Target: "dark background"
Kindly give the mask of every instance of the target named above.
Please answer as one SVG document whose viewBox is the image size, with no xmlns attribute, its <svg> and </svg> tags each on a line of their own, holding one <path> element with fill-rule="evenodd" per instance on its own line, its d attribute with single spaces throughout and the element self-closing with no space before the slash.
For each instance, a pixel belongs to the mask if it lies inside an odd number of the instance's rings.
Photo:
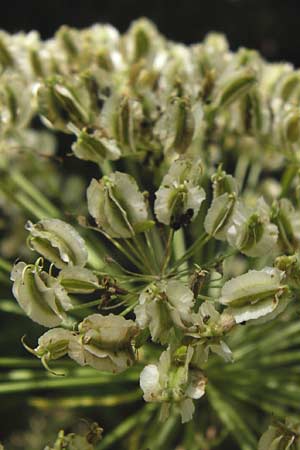
<svg viewBox="0 0 300 450">
<path fill-rule="evenodd" d="M 300 66 L 300 0 L 164 0 L 154 0 L 150 1 L 136 0 L 86 0 L 82 1 L 52 0 L 36 0 L 8 1 L 0 0 L 0 27 L 11 32 L 25 30 L 38 29 L 44 38 L 50 37 L 60 25 L 65 24 L 78 27 L 85 27 L 96 22 L 109 22 L 123 32 L 127 29 L 131 21 L 141 16 L 145 16 L 153 20 L 162 32 L 171 39 L 188 43 L 200 41 L 207 32 L 212 30 L 224 32 L 227 36 L 233 49 L 243 45 L 260 50 L 269 60 L 286 60 Z"/>
</svg>

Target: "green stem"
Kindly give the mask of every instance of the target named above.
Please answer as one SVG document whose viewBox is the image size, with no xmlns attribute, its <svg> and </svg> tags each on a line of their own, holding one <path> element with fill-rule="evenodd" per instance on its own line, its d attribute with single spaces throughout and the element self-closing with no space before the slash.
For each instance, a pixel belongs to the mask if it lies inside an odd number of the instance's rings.
<svg viewBox="0 0 300 450">
<path fill-rule="evenodd" d="M 15 183 L 18 186 L 36 202 L 38 206 L 42 208 L 49 216 L 54 217 L 60 217 L 60 211 L 55 207 L 52 204 L 33 184 L 18 171 L 15 170 L 10 173 L 10 177 Z"/>
<path fill-rule="evenodd" d="M 117 275 L 113 274 L 111 275 L 115 275 L 119 278 L 117 279 L 122 279 L 126 281 L 132 280 L 133 281 L 144 281 L 148 283 L 154 280 L 156 280 L 159 278 L 155 275 L 149 275 L 143 274 L 136 272 L 131 271 L 123 267 L 120 263 L 115 260 L 113 260 L 109 263 L 116 265 L 117 269 L 120 270 L 120 274 L 118 271 Z M 93 272 L 102 276 L 106 276 L 110 273 L 108 271 L 102 272 L 104 271 L 94 270 Z"/>
<path fill-rule="evenodd" d="M 186 252 L 186 246 L 184 232 L 182 228 L 181 228 L 174 233 L 173 245 L 174 259 L 177 260 L 181 259 L 184 256 Z M 186 262 L 181 265 L 183 266 L 181 270 L 184 272 L 185 270 L 188 274 L 188 266 L 187 262 Z"/>
<path fill-rule="evenodd" d="M 14 198 L 17 204 L 29 212 L 31 215 L 39 220 L 46 218 L 48 216 L 46 212 L 33 202 L 28 196 L 23 194 L 22 192 L 19 192 L 14 195 Z"/>
<path fill-rule="evenodd" d="M 164 252 L 164 248 L 162 242 L 160 231 L 157 226 L 153 226 L 149 231 L 149 233 L 153 247 L 158 266 L 159 269 L 160 267 L 160 263 L 158 263 L 162 260 Z M 151 219 L 153 219 L 154 220 L 152 215 L 151 214 Z"/>
<path fill-rule="evenodd" d="M 112 163 L 106 159 L 101 163 L 99 165 L 101 171 L 103 176 L 111 174 L 113 171 Z"/>
<path fill-rule="evenodd" d="M 220 264 L 221 263 L 226 259 L 239 253 L 237 249 L 231 249 L 229 252 L 221 255 L 219 255 L 215 258 L 214 258 L 209 261 L 203 266 L 206 268 L 210 268 Z"/>
<path fill-rule="evenodd" d="M 156 252 L 154 250 L 154 245 L 155 244 L 151 243 L 151 235 L 148 230 L 147 230 L 144 234 L 148 250 L 152 260 L 153 264 L 158 272 L 160 267 L 159 264 Z"/>
<path fill-rule="evenodd" d="M 34 217 L 40 220 L 41 219 L 47 217 L 45 210 L 35 203 L 28 195 L 25 191 L 21 190 L 15 190 L 13 193 L 3 181 L 0 185 L 1 190 L 6 197 L 10 200 L 17 204 L 28 212 Z"/>
<path fill-rule="evenodd" d="M 172 244 L 174 233 L 174 229 L 170 228 L 168 238 L 167 240 L 165 253 L 164 258 L 162 262 L 161 273 L 162 276 L 164 276 L 166 269 L 167 268 L 171 257 L 172 249 Z"/>
<path fill-rule="evenodd" d="M 205 301 L 216 301 L 216 298 L 213 297 L 200 294 L 198 294 L 197 298 L 201 299 Z"/>
<path fill-rule="evenodd" d="M 86 246 L 88 250 L 88 263 L 92 268 L 99 269 L 103 268 L 105 266 L 105 262 L 103 260 L 95 250 L 91 243 L 90 244 L 86 238 L 85 243 L 86 241 Z"/>
<path fill-rule="evenodd" d="M 140 265 L 138 266 L 142 273 L 143 272 L 147 272 L 147 268 L 145 263 L 145 259 L 143 257 L 143 252 L 137 250 L 135 246 L 131 243 L 129 239 L 126 239 L 125 242 L 130 251 L 133 256 L 134 254 L 134 259 L 135 257 L 137 262 L 138 260 Z"/>
<path fill-rule="evenodd" d="M 84 303 L 85 304 L 80 304 L 76 305 L 68 310 L 68 312 L 71 312 L 79 310 L 86 309 L 91 307 L 100 305 L 102 303 L 102 299 L 98 299 L 93 301 L 92 301 Z"/>
<path fill-rule="evenodd" d="M 99 233 L 104 236 L 107 240 L 111 242 L 113 246 L 129 260 L 136 267 L 143 272 L 143 267 L 141 267 L 141 264 L 137 261 L 135 257 L 128 252 L 121 244 L 102 230 L 98 228 L 90 226 L 86 227 Z"/>
<path fill-rule="evenodd" d="M 126 309 L 122 311 L 119 315 L 121 316 L 125 316 L 135 308 L 135 307 L 138 303 L 138 301 L 135 302 L 127 307 Z"/>
<path fill-rule="evenodd" d="M 150 259 L 148 255 L 148 250 L 146 246 L 140 240 L 138 235 L 135 235 L 133 239 L 140 253 L 140 257 L 145 267 L 149 272 L 150 274 L 154 274 L 152 265 L 151 267 Z"/>
<path fill-rule="evenodd" d="M 205 231 L 202 235 L 200 235 L 198 239 L 190 246 L 186 252 L 180 259 L 176 261 L 172 268 L 172 271 L 174 271 L 189 258 L 193 255 L 193 254 L 199 247 L 203 247 L 211 238 Z"/>
</svg>

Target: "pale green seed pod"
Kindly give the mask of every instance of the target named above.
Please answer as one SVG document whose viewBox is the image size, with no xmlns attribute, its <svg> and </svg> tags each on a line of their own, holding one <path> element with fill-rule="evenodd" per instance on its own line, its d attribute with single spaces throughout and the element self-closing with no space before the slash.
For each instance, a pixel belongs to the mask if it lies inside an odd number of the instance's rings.
<svg viewBox="0 0 300 450">
<path fill-rule="evenodd" d="M 275 85 L 274 96 L 281 99 L 284 102 L 291 102 L 299 100 L 300 92 L 300 70 L 294 71 L 296 70 L 285 73 L 281 76 Z"/>
<path fill-rule="evenodd" d="M 135 153 L 137 150 L 137 145 L 136 128 L 137 124 L 141 118 L 141 110 L 140 105 L 136 99 L 133 99 L 126 94 L 123 95 L 119 94 L 112 94 L 106 101 L 103 107 L 100 120 L 104 128 L 108 131 L 108 135 L 115 140 L 123 155 Z"/>
<path fill-rule="evenodd" d="M 230 194 L 227 193 L 215 198 L 212 203 L 208 211 L 204 222 L 204 226 L 205 230 L 208 234 L 216 239 L 226 240 L 226 234 L 230 226 L 236 203 L 236 197 L 235 193 Z"/>
<path fill-rule="evenodd" d="M 278 237 L 278 230 L 275 224 L 270 223 L 270 209 L 261 197 L 257 202 L 256 208 L 251 209 L 247 208 L 240 203 L 237 206 L 233 217 L 232 224 L 228 230 L 227 235 L 228 242 L 247 256 L 256 257 L 263 256 L 268 254 L 275 249 Z"/>
<path fill-rule="evenodd" d="M 212 103 L 212 109 L 216 109 L 216 110 L 228 107 L 231 104 L 242 97 L 251 90 L 257 81 L 257 77 L 255 71 L 249 67 L 246 67 L 232 72 L 221 78 L 216 85 L 213 94 L 214 99 Z"/>
<path fill-rule="evenodd" d="M 203 43 L 192 46 L 192 50 L 195 56 L 195 62 L 200 69 L 205 78 L 204 83 L 204 88 L 203 92 L 205 101 L 210 96 L 216 77 L 221 74 L 231 58 L 228 41 L 224 35 L 220 33 L 209 33 L 204 37 Z"/>
<path fill-rule="evenodd" d="M 99 164 L 106 160 L 116 160 L 120 158 L 121 152 L 115 140 L 106 138 L 96 131 L 91 134 L 83 130 L 78 133 L 77 140 L 72 146 L 72 149 L 75 155 L 79 158 L 84 160 L 91 161 L 95 162 Z"/>
<path fill-rule="evenodd" d="M 34 108 L 31 93 L 27 84 L 23 77 L 15 73 L 13 74 L 6 74 L 2 75 L 0 85 L 0 104 L 1 108 L 0 113 L 0 120 L 1 132 L 6 131 L 22 130 L 23 128 L 27 127 L 34 113 Z"/>
<path fill-rule="evenodd" d="M 28 240 L 31 249 L 36 251 L 54 264 L 57 268 L 63 268 L 68 265 L 73 266 L 84 266 L 86 263 L 88 258 L 88 254 L 84 240 L 72 226 L 65 222 L 58 219 L 44 219 L 35 224 L 28 221 L 26 225 L 26 228 L 30 233 Z"/>
<path fill-rule="evenodd" d="M 200 306 L 197 312 L 193 312 L 191 319 L 193 326 L 188 330 L 188 335 L 196 337 L 219 337 L 230 330 L 234 325 L 234 324 L 230 317 L 223 312 L 222 314 L 217 310 L 213 304 L 208 301 L 204 301 Z"/>
<path fill-rule="evenodd" d="M 60 271 L 57 280 L 62 287 L 69 293 L 86 294 L 91 293 L 100 288 L 99 282 L 97 276 L 90 270 L 86 268 L 75 266 L 71 267 L 66 267 Z"/>
<path fill-rule="evenodd" d="M 181 97 L 176 97 L 171 100 L 170 105 L 167 110 L 167 134 L 165 146 L 165 151 L 174 151 L 180 154 L 185 153 L 191 144 L 195 129 L 195 121 L 190 102 L 187 98 Z"/>
<path fill-rule="evenodd" d="M 154 208 L 156 216 L 159 222 L 169 225 L 176 230 L 183 225 L 187 225 L 197 217 L 200 207 L 206 196 L 204 189 L 200 186 L 202 170 L 201 162 L 182 158 L 173 162 L 168 172 L 163 179 L 160 187 L 156 194 L 156 198 Z"/>
<path fill-rule="evenodd" d="M 93 343 L 96 345 L 103 346 L 103 348 L 108 348 L 113 350 L 125 348 L 130 345 L 131 341 L 138 334 L 138 327 L 132 320 L 128 320 L 119 315 L 110 314 L 107 316 L 103 316 L 100 314 L 94 314 L 85 318 L 79 325 L 79 332 L 84 335 L 84 340 L 88 343 Z"/>
<path fill-rule="evenodd" d="M 209 235 L 221 240 L 226 240 L 227 232 L 232 223 L 237 201 L 237 186 L 236 182 L 232 176 L 227 174 L 219 168 L 217 173 L 212 176 L 213 188 L 213 200 L 205 218 L 204 225 L 205 230 Z"/>
<path fill-rule="evenodd" d="M 96 221 L 99 227 L 101 228 L 112 237 L 121 238 L 128 238 L 133 237 L 136 233 L 144 231 L 153 225 L 153 222 L 148 219 L 148 214 L 146 202 L 144 196 L 139 190 L 136 182 L 133 177 L 127 174 L 119 172 L 114 172 L 108 176 L 104 176 L 99 182 L 93 179 L 87 190 L 87 199 L 89 212 Z"/>
<path fill-rule="evenodd" d="M 97 63 L 100 68 L 108 72 L 112 72 L 114 68 L 114 66 L 110 51 L 107 49 L 103 48 L 98 50 L 96 58 L 97 58 Z"/>
<path fill-rule="evenodd" d="M 295 443 L 296 437 L 296 433 L 284 426 L 277 425 L 273 424 L 275 425 L 270 425 L 266 432 L 262 435 L 259 441 L 257 450 L 288 450 L 292 448 L 293 443 Z"/>
<path fill-rule="evenodd" d="M 65 80 L 59 77 L 54 77 L 39 84 L 36 92 L 39 112 L 42 116 L 48 126 L 61 130 L 65 132 L 69 132 L 68 127 L 69 122 L 80 128 L 90 124 L 89 103 L 89 95 L 83 85 L 77 82 L 77 85 L 72 86 Z"/>
<path fill-rule="evenodd" d="M 34 48 L 31 48 L 29 52 L 29 58 L 31 69 L 36 78 L 43 78 L 45 75 L 45 70 L 43 66 L 42 61 L 39 54 L 38 50 Z"/>
<path fill-rule="evenodd" d="M 238 192 L 238 188 L 236 180 L 230 175 L 229 175 L 224 171 L 223 171 L 221 166 L 219 166 L 217 172 L 213 174 L 211 178 L 213 187 L 213 197 L 215 198 L 224 194 L 225 193 L 231 194 L 232 193 L 236 193 Z"/>
<path fill-rule="evenodd" d="M 292 254 L 299 248 L 300 240 L 300 223 L 299 212 L 295 210 L 292 204 L 289 200 L 284 198 L 273 204 L 272 209 L 271 217 L 271 221 L 276 225 L 279 231 L 278 240 L 278 246 L 280 251 L 288 254 Z"/>
<path fill-rule="evenodd" d="M 61 46 L 68 56 L 74 60 L 78 54 L 78 48 L 76 44 L 76 38 L 78 38 L 78 36 L 76 36 L 78 32 L 70 27 L 63 25 L 58 30 L 55 35 L 55 37 L 57 40 L 60 46 Z"/>
<path fill-rule="evenodd" d="M 271 125 L 271 115 L 270 111 L 269 106 L 266 100 L 258 89 L 252 89 L 249 93 L 245 95 L 240 103 L 240 107 L 236 113 L 240 116 L 239 120 L 241 120 L 243 128 L 241 132 L 256 136 L 266 136 L 270 133 Z"/>
<path fill-rule="evenodd" d="M 193 138 L 196 131 L 196 127 L 194 113 L 191 100 L 189 97 L 179 96 L 172 95 L 168 101 L 164 113 L 155 125 L 154 132 L 157 137 L 162 143 L 164 147 L 164 151 L 167 153 L 175 152 L 179 154 L 182 154 L 186 152 L 192 143 Z"/>
<path fill-rule="evenodd" d="M 251 270 L 244 274 L 230 280 L 225 283 L 221 291 L 220 303 L 230 308 L 225 311 L 232 315 L 237 323 L 243 322 L 256 319 L 267 316 L 274 318 L 274 312 L 281 312 L 281 306 L 286 306 L 285 299 L 279 299 L 287 290 L 287 286 L 282 283 L 285 275 L 284 272 L 276 268 L 265 267 L 263 270 Z"/>
<path fill-rule="evenodd" d="M 61 328 L 53 328 L 42 335 L 38 340 L 38 346 L 32 350 L 23 342 L 25 348 L 39 358 L 40 358 L 43 365 L 47 370 L 57 375 L 59 375 L 52 370 L 51 370 L 48 364 L 51 361 L 59 359 L 67 355 L 70 347 L 70 342 L 74 342 L 72 347 L 79 344 L 77 344 L 77 337 L 75 332 Z"/>
<path fill-rule="evenodd" d="M 286 281 L 289 287 L 296 289 L 300 289 L 300 263 L 299 254 L 288 256 L 285 255 L 277 257 L 275 261 L 275 266 L 280 270 L 285 272 L 286 276 Z"/>
<path fill-rule="evenodd" d="M 171 334 L 174 327 L 178 329 L 185 330 L 190 323 L 192 310 L 194 303 L 194 296 L 192 291 L 181 282 L 176 280 L 154 284 L 149 285 L 139 296 L 139 304 L 135 307 L 134 312 L 136 316 L 136 321 L 141 329 L 149 328 L 151 336 L 154 341 L 158 341 L 164 344 L 168 342 Z"/>
<path fill-rule="evenodd" d="M 219 55 L 225 53 L 229 51 L 229 44 L 225 36 L 221 33 L 214 32 L 210 32 L 210 33 L 206 35 L 204 40 L 203 43 L 209 55 L 211 54 L 215 54 Z"/>
<path fill-rule="evenodd" d="M 72 304 L 67 294 L 62 287 L 57 284 L 56 280 L 50 276 L 37 265 L 27 265 L 23 262 L 19 262 L 14 267 L 11 274 L 11 280 L 14 282 L 13 287 L 13 293 L 20 306 L 32 320 L 46 327 L 54 327 L 62 323 L 66 316 L 65 311 L 71 308 Z"/>
<path fill-rule="evenodd" d="M 125 39 L 125 43 L 127 52 L 126 57 L 131 60 L 135 63 L 143 59 L 146 59 L 152 55 L 153 49 L 157 47 L 158 43 L 157 41 L 161 41 L 161 38 L 156 28 L 153 23 L 146 19 L 142 18 L 133 22 L 126 35 Z"/>
<path fill-rule="evenodd" d="M 69 341 L 73 339 L 76 334 L 68 330 L 61 328 L 53 328 L 42 335 L 38 340 L 38 346 L 34 350 L 37 356 L 41 358 L 45 356 L 48 361 L 55 360 L 67 355 L 69 347 Z"/>
<path fill-rule="evenodd" d="M 14 66 L 14 59 L 7 45 L 7 40 L 8 36 L 5 32 L 1 32 L 0 37 L 0 63 L 3 69 L 5 69 L 10 66 Z"/>
<path fill-rule="evenodd" d="M 300 110 L 295 108 L 288 111 L 281 115 L 279 124 L 281 133 L 281 138 L 283 143 L 293 144 L 299 141 L 300 137 Z"/>
<path fill-rule="evenodd" d="M 104 316 L 100 314 L 94 314 L 87 317 L 79 324 L 80 340 L 80 348 L 78 348 L 77 343 L 69 351 L 69 356 L 82 366 L 87 365 L 101 371 L 107 371 L 115 373 L 124 371 L 136 361 L 131 342 L 135 338 L 139 331 L 137 325 L 131 320 L 126 320 L 124 317 L 111 314 Z"/>
</svg>

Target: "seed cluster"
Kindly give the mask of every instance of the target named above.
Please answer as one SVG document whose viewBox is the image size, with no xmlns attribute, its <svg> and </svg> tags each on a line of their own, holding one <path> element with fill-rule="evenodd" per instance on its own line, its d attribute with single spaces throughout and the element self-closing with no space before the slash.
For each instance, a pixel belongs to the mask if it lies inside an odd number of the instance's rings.
<svg viewBox="0 0 300 450">
<path fill-rule="evenodd" d="M 100 170 L 99 179 L 92 178 L 86 188 L 86 209 L 76 224 L 54 212 L 27 223 L 29 248 L 40 255 L 34 263 L 17 262 L 12 271 L 13 293 L 20 306 L 32 320 L 50 329 L 41 336 L 33 352 L 48 370 L 52 360 L 67 356 L 82 366 L 88 365 L 100 371 L 121 372 L 135 364 L 142 364 L 140 383 L 146 402 L 161 403 L 161 420 L 167 419 L 171 407 L 179 408 L 183 423 L 191 420 L 195 409 L 193 401 L 203 396 L 209 381 L 206 371 L 207 363 L 213 353 L 229 363 L 234 358 L 226 339 L 245 322 L 257 327 L 268 321 L 277 320 L 297 301 L 300 284 L 300 171 L 300 73 L 289 64 L 267 63 L 257 52 L 243 48 L 231 53 L 223 35 L 210 34 L 200 43 L 188 47 L 165 39 L 149 21 L 142 19 L 135 22 L 124 36 L 108 25 L 96 25 L 80 31 L 63 26 L 49 41 L 42 42 L 37 33 L 11 35 L 0 33 L 0 150 L 7 165 L 10 148 L 33 147 L 38 153 L 41 133 L 31 128 L 32 119 L 38 115 L 47 129 L 73 136 L 72 151 L 75 157 L 97 164 Z M 146 356 L 148 348 L 161 348 L 155 362 Z M 273 429 L 270 442 L 278 437 Z"/>
</svg>

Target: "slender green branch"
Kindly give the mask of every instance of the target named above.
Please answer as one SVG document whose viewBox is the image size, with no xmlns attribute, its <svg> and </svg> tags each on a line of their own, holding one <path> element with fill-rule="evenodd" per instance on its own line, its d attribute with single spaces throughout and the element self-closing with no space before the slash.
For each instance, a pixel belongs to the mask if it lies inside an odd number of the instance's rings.
<svg viewBox="0 0 300 450">
<path fill-rule="evenodd" d="M 28 178 L 25 178 L 23 174 L 16 170 L 13 170 L 10 174 L 10 178 L 14 181 L 16 185 L 22 189 L 26 194 L 33 199 L 40 208 L 45 211 L 45 213 L 51 217 L 60 217 L 61 215 L 60 211 L 55 207 L 53 205 L 42 193 L 39 189 L 38 189 L 30 182 Z"/>
<path fill-rule="evenodd" d="M 174 257 L 175 261 L 180 259 L 185 255 L 186 251 L 186 246 L 185 239 L 184 230 L 181 228 L 174 233 L 173 245 L 173 249 Z M 182 277 L 189 274 L 188 273 L 189 270 L 187 262 L 183 262 L 181 272 Z M 182 273 L 186 271 L 186 274 Z"/>
<path fill-rule="evenodd" d="M 157 272 L 158 272 L 160 268 L 158 260 L 156 253 L 154 249 L 154 244 L 152 240 L 152 237 L 148 230 L 144 233 L 145 238 L 149 253 L 150 253 L 151 259 L 155 267 Z"/>
<path fill-rule="evenodd" d="M 133 254 L 137 261 L 139 261 L 140 266 L 139 267 L 142 272 L 148 272 L 149 269 L 147 267 L 147 261 L 145 261 L 144 252 L 134 240 L 135 245 L 136 243 L 136 248 L 130 241 L 130 239 L 125 239 L 124 242 L 128 248 L 132 255 Z"/>
<path fill-rule="evenodd" d="M 139 235 L 135 235 L 133 238 L 133 240 L 137 247 L 139 251 L 141 260 L 142 260 L 145 267 L 147 271 L 151 274 L 155 273 L 154 272 L 154 270 L 152 266 L 150 261 L 151 259 L 151 257 L 149 258 L 148 250 L 146 246 L 140 240 L 140 239 Z"/>
<path fill-rule="evenodd" d="M 197 298 L 202 299 L 200 300 L 211 301 L 216 301 L 217 299 L 215 297 L 203 295 L 202 294 L 198 294 Z"/>
<path fill-rule="evenodd" d="M 172 249 L 172 244 L 174 233 L 174 229 L 170 228 L 168 237 L 166 245 L 166 248 L 163 261 L 162 262 L 161 270 L 161 274 L 163 277 L 167 268 L 171 257 Z"/>
<path fill-rule="evenodd" d="M 125 316 L 135 308 L 135 307 L 138 303 L 138 301 L 135 302 L 127 307 L 126 309 L 122 311 L 119 315 L 124 316 Z"/>
<path fill-rule="evenodd" d="M 99 306 L 103 301 L 102 299 L 99 299 L 92 301 L 81 304 L 76 305 L 69 309 L 68 312 L 70 312 L 87 309 L 94 306 Z"/>
<path fill-rule="evenodd" d="M 190 246 L 186 252 L 180 259 L 176 261 L 172 268 L 172 272 L 177 270 L 176 269 L 179 267 L 192 256 L 197 249 L 204 246 L 211 238 L 211 236 L 210 236 L 205 233 L 201 234 L 198 239 Z"/>
<path fill-rule="evenodd" d="M 101 229 L 91 226 L 87 226 L 86 228 L 93 230 L 99 233 L 105 237 L 108 241 L 112 243 L 117 250 L 121 253 L 136 267 L 143 271 L 143 267 L 141 265 L 134 256 L 127 251 L 117 240 L 111 237 Z"/>
</svg>

